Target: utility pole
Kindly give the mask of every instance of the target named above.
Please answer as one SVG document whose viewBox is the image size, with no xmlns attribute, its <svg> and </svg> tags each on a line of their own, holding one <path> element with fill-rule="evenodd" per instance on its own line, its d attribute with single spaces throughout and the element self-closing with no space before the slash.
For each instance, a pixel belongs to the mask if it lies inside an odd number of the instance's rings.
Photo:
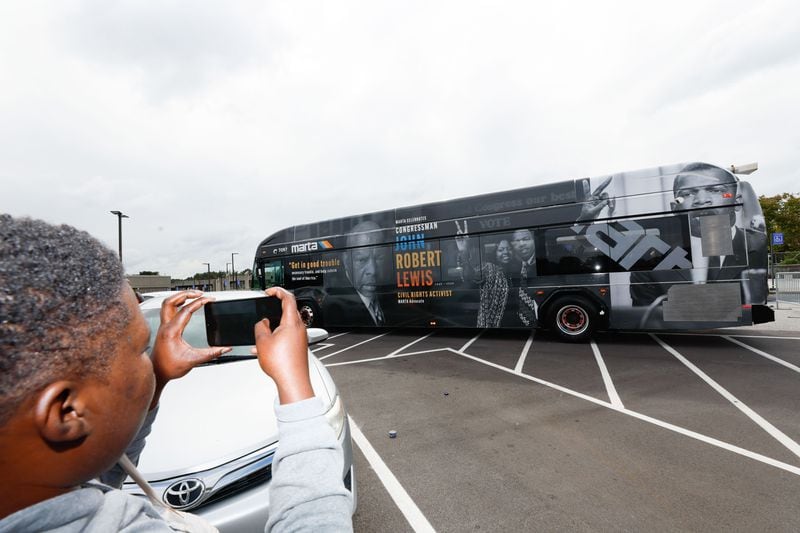
<svg viewBox="0 0 800 533">
<path fill-rule="evenodd" d="M 122 218 L 131 218 L 118 210 L 114 210 L 109 212 L 118 217 L 118 241 L 119 257 L 121 263 L 122 261 Z"/>
<path fill-rule="evenodd" d="M 205 262 L 201 264 L 203 264 L 207 266 L 208 270 L 208 285 L 210 288 L 211 284 L 211 278 L 210 263 Z"/>
<path fill-rule="evenodd" d="M 235 252 L 231 253 L 231 266 L 233 278 L 233 283 L 235 288 L 238 288 L 238 283 L 237 276 L 235 268 L 234 257 L 236 255 L 238 255 L 238 252 Z"/>
</svg>

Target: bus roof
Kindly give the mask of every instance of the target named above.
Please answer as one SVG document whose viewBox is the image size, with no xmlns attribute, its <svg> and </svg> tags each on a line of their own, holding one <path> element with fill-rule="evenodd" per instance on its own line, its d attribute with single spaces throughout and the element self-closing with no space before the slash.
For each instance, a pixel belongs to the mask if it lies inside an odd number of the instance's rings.
<svg viewBox="0 0 800 533">
<path fill-rule="evenodd" d="M 259 244 L 258 251 L 280 244 L 345 235 L 360 223 L 368 220 L 378 225 L 374 229 L 394 231 L 396 227 L 430 223 L 446 220 L 460 219 L 561 206 L 578 206 L 584 202 L 590 185 L 596 189 L 598 183 L 608 182 L 603 189 L 612 196 L 621 197 L 671 192 L 674 179 L 682 170 L 701 167 L 712 168 L 731 182 L 737 182 L 738 178 L 728 170 L 717 166 L 698 162 L 691 162 L 668 165 L 589 178 L 572 179 L 515 189 L 494 192 L 344 217 L 287 227 L 272 234 Z M 276 255 L 275 252 L 266 254 L 257 252 L 257 256 Z"/>
</svg>

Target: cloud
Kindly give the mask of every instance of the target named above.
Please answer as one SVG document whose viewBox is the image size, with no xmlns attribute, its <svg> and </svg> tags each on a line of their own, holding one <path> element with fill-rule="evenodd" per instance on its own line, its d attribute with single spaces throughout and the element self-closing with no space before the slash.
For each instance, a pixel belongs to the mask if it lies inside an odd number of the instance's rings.
<svg viewBox="0 0 800 533">
<path fill-rule="evenodd" d="M 758 160 L 762 168 L 750 178 L 761 195 L 795 190 L 800 166 L 800 106 L 795 105 L 800 76 L 797 12 L 789 2 L 673 2 L 657 6 L 640 2 L 541 4 L 522 2 L 407 2 L 401 6 L 377 2 L 126 2 L 0 3 L 0 174 L 3 210 L 78 225 L 117 249 L 116 219 L 107 212 L 118 208 L 132 217 L 124 222 L 124 256 L 128 271 L 157 270 L 179 277 L 204 270 L 203 261 L 221 270 L 234 250 L 248 267 L 258 241 L 285 226 L 576 177 L 591 176 L 699 159 L 723 165 Z"/>
<path fill-rule="evenodd" d="M 186 0 L 167 0 L 153 3 L 130 0 L 111 2 L 100 0 L 84 0 L 65 8 L 55 25 L 63 42 L 76 57 L 97 63 L 114 71 L 121 71 L 138 80 L 149 98 L 156 102 L 198 94 L 208 85 L 223 79 L 240 69 L 269 63 L 272 54 L 270 43 L 278 40 L 278 28 L 271 26 L 266 3 L 254 1 L 221 4 Z"/>
<path fill-rule="evenodd" d="M 672 29 L 678 39 L 687 39 L 683 46 L 673 48 L 674 54 L 666 63 L 657 64 L 661 71 L 643 93 L 651 95 L 647 100 L 653 109 L 681 103 L 685 99 L 700 98 L 710 92 L 722 90 L 751 78 L 767 75 L 771 71 L 800 62 L 800 13 L 791 2 L 773 1 L 730 6 L 730 15 L 720 18 L 719 13 L 707 12 L 699 21 L 695 19 L 689 23 L 689 31 L 679 32 L 677 27 Z"/>
</svg>

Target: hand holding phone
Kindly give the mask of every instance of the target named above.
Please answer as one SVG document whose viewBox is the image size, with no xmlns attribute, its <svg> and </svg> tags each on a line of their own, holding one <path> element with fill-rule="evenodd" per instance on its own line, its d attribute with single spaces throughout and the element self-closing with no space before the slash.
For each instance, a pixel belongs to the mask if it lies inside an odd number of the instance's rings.
<svg viewBox="0 0 800 533">
<path fill-rule="evenodd" d="M 266 291 L 269 296 L 273 296 L 281 302 L 283 309 L 282 323 L 271 332 L 272 320 L 268 329 L 266 322 L 262 321 L 255 326 L 256 346 L 253 352 L 258 354 L 259 363 L 263 371 L 274 380 L 278 390 L 280 404 L 287 404 L 313 397 L 314 393 L 310 382 L 307 332 L 298 312 L 296 301 L 291 293 L 282 288 L 272 287 Z"/>
<path fill-rule="evenodd" d="M 208 302 L 205 306 L 205 313 L 207 340 L 210 346 L 247 346 L 256 344 L 254 330 L 254 326 L 265 318 L 269 319 L 271 329 L 273 330 L 279 326 L 282 316 L 281 299 L 264 295 L 245 299 L 214 301 Z"/>
</svg>

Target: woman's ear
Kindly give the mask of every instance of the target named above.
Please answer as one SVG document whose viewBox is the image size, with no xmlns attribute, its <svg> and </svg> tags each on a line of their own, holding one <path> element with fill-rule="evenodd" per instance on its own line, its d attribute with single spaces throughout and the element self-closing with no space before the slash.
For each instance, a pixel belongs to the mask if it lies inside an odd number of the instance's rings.
<svg viewBox="0 0 800 533">
<path fill-rule="evenodd" d="M 45 441 L 55 444 L 63 444 L 76 441 L 85 437 L 91 433 L 91 422 L 87 419 L 85 406 L 78 394 L 79 389 L 77 383 L 70 381 L 60 381 L 48 384 L 38 395 L 34 404 L 34 417 L 39 433 Z"/>
</svg>

